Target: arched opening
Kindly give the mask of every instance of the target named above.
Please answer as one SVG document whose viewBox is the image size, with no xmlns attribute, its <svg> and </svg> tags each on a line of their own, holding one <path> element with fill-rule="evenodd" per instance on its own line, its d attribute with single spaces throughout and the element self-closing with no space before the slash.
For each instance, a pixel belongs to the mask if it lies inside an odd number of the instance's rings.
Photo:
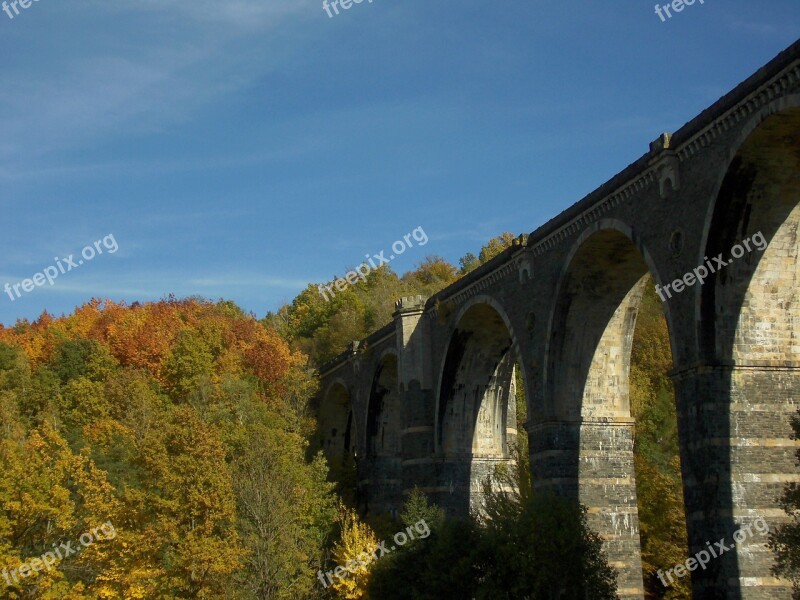
<svg viewBox="0 0 800 600">
<path fill-rule="evenodd" d="M 367 422 L 367 457 L 399 456 L 400 452 L 401 408 L 397 377 L 397 359 L 393 354 L 389 354 L 380 362 L 373 380 L 370 393 Z"/>
<path fill-rule="evenodd" d="M 685 527 L 674 389 L 666 373 L 673 367 L 666 319 L 646 260 L 622 225 L 607 223 L 590 231 L 580 240 L 562 278 L 551 324 L 547 372 L 547 407 L 558 424 L 549 430 L 550 447 L 558 448 L 560 459 L 554 462 L 546 451 L 542 459 L 532 454 L 534 477 L 545 473 L 557 493 L 573 497 L 587 507 L 590 526 L 603 536 L 610 562 L 619 570 L 619 587 L 625 597 L 642 597 L 646 588 L 649 598 L 661 598 L 666 590 L 654 577 L 660 561 L 680 559 L 685 552 Z M 667 532 L 653 521 L 664 520 L 663 510 L 669 509 L 670 527 Z M 660 360 L 651 360 L 656 349 L 661 353 Z M 643 511 L 639 496 L 649 502 Z M 670 547 L 670 557 L 658 556 Z M 645 318 L 637 325 L 640 309 Z M 640 525 L 647 535 L 640 539 Z M 661 492 L 670 488 L 669 498 Z M 655 424 L 664 431 L 653 431 Z M 640 523 L 640 512 L 646 520 Z"/>
<path fill-rule="evenodd" d="M 453 514 L 462 515 L 481 506 L 482 482 L 493 473 L 497 463 L 510 462 L 510 447 L 516 439 L 516 411 L 514 365 L 516 360 L 511 335 L 503 319 L 496 309 L 487 304 L 475 304 L 463 314 L 451 338 L 442 372 L 437 417 L 436 441 L 437 453 L 442 460 L 440 504 Z"/>
<path fill-rule="evenodd" d="M 698 263 L 705 263 L 714 269 L 702 287 L 701 322 L 701 340 L 706 358 L 742 364 L 797 365 L 800 361 L 800 293 L 798 289 L 798 229 L 800 218 L 800 108 L 768 117 L 748 138 L 731 162 L 721 187 L 709 228 L 705 255 Z M 721 255 L 726 265 L 722 266 L 713 258 Z"/>
<path fill-rule="evenodd" d="M 317 415 L 317 428 L 315 437 L 317 448 L 323 450 L 329 466 L 329 478 L 338 484 L 339 490 L 348 501 L 355 505 L 357 442 L 358 438 L 354 413 L 351 406 L 350 395 L 345 386 L 337 382 L 332 385 L 320 402 Z"/>
<path fill-rule="evenodd" d="M 688 370 L 679 380 L 684 405 L 681 432 L 686 441 L 685 476 L 693 484 L 687 488 L 687 503 L 692 509 L 689 524 L 691 553 L 710 539 L 730 538 L 732 531 L 752 526 L 756 519 L 764 518 L 772 531 L 786 518 L 775 502 L 787 484 L 798 480 L 790 420 L 800 400 L 800 305 L 798 251 L 798 229 L 800 218 L 800 109 L 794 107 L 767 117 L 747 136 L 728 166 L 711 215 L 704 252 L 696 263 L 705 265 L 709 273 L 699 293 L 698 328 L 702 368 Z M 702 572 L 693 573 L 694 594 L 706 594 L 713 589 L 735 589 L 736 598 L 755 598 L 766 585 L 778 597 L 789 597 L 789 587 L 769 574 L 773 561 L 765 535 L 751 535 L 736 544 L 736 548 Z"/>
<path fill-rule="evenodd" d="M 379 363 L 371 386 L 368 407 L 366 434 L 366 462 L 364 475 L 366 480 L 364 492 L 365 512 L 373 514 L 388 514 L 396 518 L 398 511 L 397 500 L 401 495 L 400 490 L 402 486 L 401 455 L 402 410 L 398 385 L 398 362 L 395 354 L 387 354 Z"/>
<path fill-rule="evenodd" d="M 638 308 L 641 301 L 648 269 L 643 258 L 627 236 L 615 230 L 600 230 L 586 240 L 571 261 L 558 298 L 552 329 L 551 356 L 548 373 L 552 411 L 563 418 L 596 417 L 630 417 L 629 373 L 631 347 Z"/>
</svg>

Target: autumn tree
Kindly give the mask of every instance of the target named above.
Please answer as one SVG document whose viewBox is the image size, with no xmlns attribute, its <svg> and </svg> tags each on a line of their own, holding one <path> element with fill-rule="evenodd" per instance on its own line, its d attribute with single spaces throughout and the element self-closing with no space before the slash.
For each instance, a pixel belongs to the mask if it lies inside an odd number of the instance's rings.
<svg viewBox="0 0 800 600">
<path fill-rule="evenodd" d="M 345 570 L 339 572 L 343 577 L 335 576 L 329 579 L 324 577 L 320 583 L 331 588 L 335 597 L 344 600 L 370 600 L 369 588 L 370 565 L 374 558 L 374 553 L 377 549 L 379 542 L 369 525 L 361 521 L 355 511 L 342 507 L 339 515 L 340 539 L 335 545 L 332 552 L 331 561 L 333 568 L 340 567 Z"/>
<path fill-rule="evenodd" d="M 402 280 L 421 295 L 429 297 L 455 281 L 458 277 L 458 273 L 455 267 L 440 257 L 436 256 L 428 256 L 415 270 L 408 273 L 403 276 Z"/>
<path fill-rule="evenodd" d="M 58 319 L 44 313 L 37 321 L 0 329 L 0 460 L 7 476 L 0 483 L 0 568 L 14 569 L 45 552 L 54 542 L 74 540 L 103 521 L 114 523 L 116 539 L 87 548 L 79 556 L 14 583 L 4 598 L 101 598 L 314 598 L 318 592 L 316 572 L 323 564 L 336 528 L 337 499 L 327 478 L 327 468 L 321 456 L 306 462 L 307 436 L 315 426 L 307 404 L 317 385 L 305 355 L 291 350 L 277 332 L 227 302 L 169 298 L 159 302 L 130 305 L 93 301 Z"/>
<path fill-rule="evenodd" d="M 516 237 L 515 235 L 509 232 L 504 232 L 496 237 L 491 239 L 486 245 L 481 248 L 478 258 L 480 264 L 484 264 L 488 262 L 503 251 L 512 246 Z"/>
</svg>

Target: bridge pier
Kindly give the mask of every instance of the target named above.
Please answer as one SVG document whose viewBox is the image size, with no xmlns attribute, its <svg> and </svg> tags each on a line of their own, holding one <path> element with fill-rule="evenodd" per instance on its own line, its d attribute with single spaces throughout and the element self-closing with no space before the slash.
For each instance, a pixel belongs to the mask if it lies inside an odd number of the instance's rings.
<svg viewBox="0 0 800 600">
<path fill-rule="evenodd" d="M 577 420 L 544 420 L 529 423 L 530 454 L 534 493 L 548 493 L 574 499 L 586 506 L 589 526 L 604 539 L 603 547 L 610 565 L 618 571 L 618 595 L 622 600 L 644 599 L 637 502 L 633 458 L 633 419 L 616 417 L 598 418 L 585 418 Z"/>
<path fill-rule="evenodd" d="M 433 500 L 438 484 L 436 461 L 434 459 L 434 415 L 435 397 L 432 389 L 422 389 L 419 380 L 414 378 L 402 392 L 404 412 L 404 428 L 402 432 L 402 446 L 403 450 L 402 475 L 404 496 L 416 486 L 422 489 Z"/>
<path fill-rule="evenodd" d="M 673 376 L 678 404 L 678 419 L 690 557 L 710 546 L 719 551 L 715 543 L 724 540 L 723 546 L 733 548 L 710 560 L 706 569 L 696 568 L 692 573 L 694 597 L 705 599 L 767 600 L 792 598 L 788 582 L 771 577 L 770 568 L 773 558 L 766 546 L 765 522 L 771 532 L 787 518 L 776 502 L 786 483 L 799 480 L 794 464 L 797 444 L 791 437 L 790 419 L 797 409 L 797 401 L 800 397 L 800 371 L 798 367 L 765 366 L 702 365 L 676 371 Z M 741 529 L 740 541 L 733 538 L 734 532 Z"/>
<path fill-rule="evenodd" d="M 360 491 L 362 496 L 360 504 L 362 510 L 367 513 L 382 514 L 386 513 L 396 517 L 402 507 L 402 465 L 399 457 L 387 456 L 374 456 L 360 461 L 358 474 Z"/>
</svg>

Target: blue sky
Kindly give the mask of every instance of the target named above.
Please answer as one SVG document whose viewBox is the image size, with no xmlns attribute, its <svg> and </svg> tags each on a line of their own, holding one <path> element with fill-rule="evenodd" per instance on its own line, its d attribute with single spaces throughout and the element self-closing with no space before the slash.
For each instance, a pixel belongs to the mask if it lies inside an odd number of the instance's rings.
<svg viewBox="0 0 800 600">
<path fill-rule="evenodd" d="M 15 300 L 0 294 L 0 323 L 36 318 L 44 309 L 61 315 L 92 297 L 131 301 L 155 300 L 169 293 L 231 299 L 260 317 L 290 300 L 309 282 L 329 281 L 421 225 L 430 239 L 426 246 L 412 248 L 391 264 L 401 274 L 434 253 L 454 262 L 502 231 L 529 232 L 585 195 L 641 155 L 661 132 L 674 131 L 794 41 L 800 31 L 800 1 L 705 0 L 661 23 L 652 2 L 635 0 L 506 1 L 375 0 L 358 4 L 330 19 L 318 0 L 39 0 L 12 19 L 0 11 L 0 206 L 3 222 L 0 244 L 0 285 L 18 282 L 111 233 L 119 246 Z"/>
</svg>

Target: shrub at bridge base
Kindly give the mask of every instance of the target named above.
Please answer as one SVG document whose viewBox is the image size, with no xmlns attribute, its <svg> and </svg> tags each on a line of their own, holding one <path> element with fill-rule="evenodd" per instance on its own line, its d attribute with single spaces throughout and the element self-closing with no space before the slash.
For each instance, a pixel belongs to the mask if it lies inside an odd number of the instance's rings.
<svg viewBox="0 0 800 600">
<path fill-rule="evenodd" d="M 602 541 L 587 525 L 585 508 L 567 500 L 545 496 L 526 496 L 523 501 L 519 495 L 497 493 L 488 499 L 484 517 L 465 520 L 450 519 L 433 529 L 429 538 L 392 554 L 375 567 L 369 586 L 370 597 L 389 600 L 436 599 L 447 597 L 483 600 L 515 599 L 542 600 L 609 600 L 616 599 L 616 573 L 608 564 L 602 550 Z"/>
</svg>

